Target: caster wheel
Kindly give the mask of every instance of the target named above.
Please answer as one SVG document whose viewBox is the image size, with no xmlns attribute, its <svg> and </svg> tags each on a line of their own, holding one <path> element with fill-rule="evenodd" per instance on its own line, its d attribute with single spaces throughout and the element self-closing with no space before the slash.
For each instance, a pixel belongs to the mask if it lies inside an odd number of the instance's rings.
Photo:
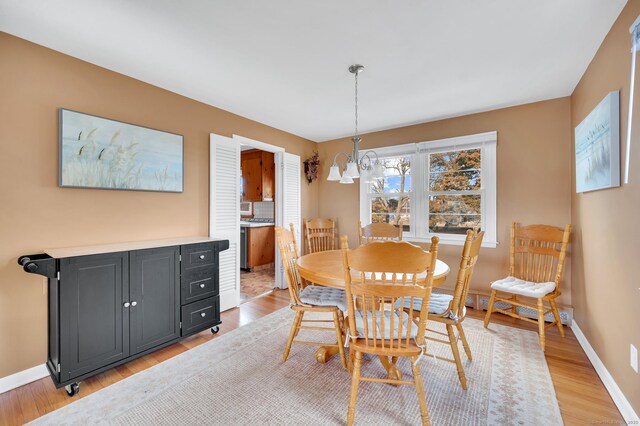
<svg viewBox="0 0 640 426">
<path fill-rule="evenodd" d="M 217 334 L 219 331 L 219 327 L 217 326 L 215 326 L 211 328 L 211 332 L 214 334 Z"/>
<path fill-rule="evenodd" d="M 69 397 L 70 396 L 71 397 L 79 393 L 79 383 L 77 382 L 65 386 L 65 389 Z"/>
</svg>

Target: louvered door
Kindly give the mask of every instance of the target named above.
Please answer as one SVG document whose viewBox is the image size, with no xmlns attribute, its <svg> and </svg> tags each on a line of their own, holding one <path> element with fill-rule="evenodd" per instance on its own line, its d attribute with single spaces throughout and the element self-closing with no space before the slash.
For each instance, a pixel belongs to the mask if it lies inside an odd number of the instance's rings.
<svg viewBox="0 0 640 426">
<path fill-rule="evenodd" d="M 301 166 L 301 160 L 299 156 L 284 152 L 278 154 L 278 164 L 275 166 L 280 168 L 281 172 L 277 178 L 282 181 L 279 183 L 278 188 L 282 188 L 282 197 L 278 197 L 280 202 L 276 210 L 276 215 L 282 217 L 281 221 L 278 221 L 279 225 L 288 229 L 290 223 L 294 223 L 295 235 L 299 247 L 302 248 L 301 231 L 301 207 L 300 202 Z M 284 278 L 284 272 L 279 252 L 276 250 L 277 259 L 275 264 L 281 266 L 278 270 L 277 285 L 280 288 L 286 288 L 287 284 Z"/>
<path fill-rule="evenodd" d="M 218 135 L 210 134 L 210 236 L 229 240 L 229 249 L 219 253 L 219 273 L 220 311 L 228 310 L 239 305 L 240 299 L 240 213 L 239 209 L 240 191 L 240 145 L 232 139 Z"/>
</svg>

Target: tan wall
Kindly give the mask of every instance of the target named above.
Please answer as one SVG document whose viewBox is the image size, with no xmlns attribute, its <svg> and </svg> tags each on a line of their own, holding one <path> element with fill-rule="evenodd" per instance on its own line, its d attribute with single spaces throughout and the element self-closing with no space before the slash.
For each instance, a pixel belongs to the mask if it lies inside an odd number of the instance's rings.
<svg viewBox="0 0 640 426">
<path fill-rule="evenodd" d="M 573 277 L 572 297 L 576 322 L 637 413 L 640 413 L 640 376 L 631 369 L 629 361 L 629 345 L 633 343 L 640 350 L 640 320 L 638 314 L 640 307 L 639 281 L 636 266 L 640 244 L 640 230 L 638 226 L 640 203 L 640 116 L 638 85 L 640 76 L 636 75 L 636 85 L 630 183 L 619 188 L 575 194 L 575 178 L 572 189 L 572 220 L 574 228 L 572 273 Z M 571 97 L 571 120 L 572 128 L 578 125 L 599 102 L 611 91 L 620 90 L 621 172 L 623 172 L 629 97 L 629 75 L 631 63 L 630 45 L 632 40 L 628 29 L 640 13 L 640 2 L 633 1 L 628 3 L 605 39 Z"/>
<path fill-rule="evenodd" d="M 209 132 L 225 135 L 237 134 L 283 147 L 288 151 L 306 158 L 317 147 L 315 143 L 201 103 L 8 35 L 0 32 L 0 213 L 0 378 L 43 363 L 46 359 L 47 325 L 46 317 L 47 309 L 42 277 L 23 273 L 16 262 L 18 255 L 38 252 L 45 248 L 208 234 L 209 186 Z M 184 135 L 185 193 L 177 194 L 130 191 L 58 188 L 58 107 L 63 107 Z M 307 217 L 317 214 L 318 184 L 302 185 L 302 213 Z"/>
<path fill-rule="evenodd" d="M 503 276 L 508 272 L 509 260 L 509 235 L 511 222 L 515 220 L 524 223 L 545 223 L 563 226 L 571 220 L 570 205 L 571 170 L 570 139 L 570 102 L 569 97 L 515 107 L 363 135 L 362 149 L 433 140 L 492 131 L 498 131 L 497 155 L 497 236 L 499 244 L 497 248 L 483 248 L 472 281 L 472 289 L 489 293 L 489 282 Z M 359 218 L 359 184 L 347 185 L 326 181 L 326 176 L 336 151 L 350 151 L 353 145 L 349 138 L 319 144 L 319 151 L 322 165 L 319 206 L 319 215 L 326 217 L 337 217 L 341 234 L 346 232 L 352 245 L 357 241 L 357 225 Z M 441 245 L 441 258 L 456 271 L 461 250 L 461 246 Z M 560 303 L 571 305 L 570 270 L 566 271 Z M 451 287 L 456 279 L 454 273 L 449 276 L 445 285 Z"/>
</svg>

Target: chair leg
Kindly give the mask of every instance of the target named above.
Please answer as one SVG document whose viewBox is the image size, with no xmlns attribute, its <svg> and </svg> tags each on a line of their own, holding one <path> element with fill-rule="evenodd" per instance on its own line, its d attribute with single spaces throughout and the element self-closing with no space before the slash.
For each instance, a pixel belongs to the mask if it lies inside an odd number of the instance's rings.
<svg viewBox="0 0 640 426">
<path fill-rule="evenodd" d="M 355 359 L 353 373 L 352 372 L 351 390 L 349 404 L 348 408 L 347 425 L 349 426 L 353 425 L 355 416 L 356 402 L 359 383 L 361 371 L 362 359 L 362 353 L 358 351 L 354 351 L 355 353 Z"/>
<path fill-rule="evenodd" d="M 414 382 L 419 402 L 420 411 L 421 415 L 422 425 L 431 425 L 426 402 L 426 395 L 424 389 L 421 372 L 420 365 L 416 363 L 418 356 L 411 357 L 411 365 L 412 371 L 414 378 Z"/>
<path fill-rule="evenodd" d="M 286 362 L 294 339 L 298 332 L 299 326 L 303 316 L 303 311 L 297 311 L 294 319 L 292 325 L 284 353 L 282 358 L 283 362 Z"/>
<path fill-rule="evenodd" d="M 497 294 L 497 290 L 492 290 L 490 297 L 490 298 L 486 315 L 484 321 L 484 327 L 486 328 L 488 327 L 491 315 L 492 314 L 496 296 Z"/>
<path fill-rule="evenodd" d="M 559 313 L 555 301 L 555 299 L 550 299 L 550 305 L 552 309 L 555 319 L 560 335 L 561 335 L 564 339 L 565 335 L 563 327 Z"/>
<path fill-rule="evenodd" d="M 513 314 L 517 314 L 517 305 L 513 304 L 512 303 L 511 310 Z M 517 300 L 517 296 L 515 294 L 512 297 L 512 299 L 515 303 Z"/>
<path fill-rule="evenodd" d="M 344 349 L 343 339 L 342 334 L 338 312 L 334 311 L 333 313 L 334 323 L 336 334 L 338 347 L 341 361 L 343 368 L 347 368 L 346 359 Z"/>
<path fill-rule="evenodd" d="M 545 351 L 545 327 L 544 312 L 544 308 L 543 299 L 538 299 L 537 305 L 538 315 L 539 337 L 540 341 L 540 345 L 543 352 Z"/>
<path fill-rule="evenodd" d="M 446 325 L 447 332 L 449 339 L 451 348 L 454 358 L 460 382 L 463 389 L 467 391 L 467 383 L 466 378 L 462 364 L 458 347 L 453 328 L 453 326 L 449 324 Z"/>
<path fill-rule="evenodd" d="M 350 374 L 353 374 L 354 363 L 355 359 L 355 353 L 352 348 L 353 347 L 349 346 L 348 366 L 348 370 Z"/>
<path fill-rule="evenodd" d="M 468 343 L 461 323 L 457 323 L 456 325 L 461 341 L 462 339 L 463 346 L 465 350 L 466 355 L 469 360 L 472 360 L 472 354 Z"/>
</svg>

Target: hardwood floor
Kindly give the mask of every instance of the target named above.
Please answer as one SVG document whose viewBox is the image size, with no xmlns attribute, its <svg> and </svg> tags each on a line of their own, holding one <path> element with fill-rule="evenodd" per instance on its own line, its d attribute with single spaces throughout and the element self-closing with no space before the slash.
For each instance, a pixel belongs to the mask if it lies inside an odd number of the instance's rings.
<svg viewBox="0 0 640 426">
<path fill-rule="evenodd" d="M 64 389 L 56 390 L 50 378 L 47 377 L 0 395 L 0 425 L 16 425 L 25 423 L 136 373 L 152 366 L 268 314 L 289 304 L 288 290 L 274 290 L 272 293 L 245 303 L 238 308 L 222 313 L 222 325 L 219 335 L 214 335 L 207 331 L 198 334 L 173 345 L 83 381 L 79 395 L 69 399 Z M 570 329 L 566 328 L 566 337 L 562 339 L 555 328 L 550 328 L 547 332 L 547 343 L 546 358 L 554 385 L 564 422 L 568 425 L 595 424 L 614 424 L 623 423 L 623 419 Z M 535 330 L 535 325 L 496 314 L 492 318 L 492 322 L 524 329 Z M 484 312 L 468 309 L 468 316 L 481 320 L 484 316 Z"/>
</svg>

